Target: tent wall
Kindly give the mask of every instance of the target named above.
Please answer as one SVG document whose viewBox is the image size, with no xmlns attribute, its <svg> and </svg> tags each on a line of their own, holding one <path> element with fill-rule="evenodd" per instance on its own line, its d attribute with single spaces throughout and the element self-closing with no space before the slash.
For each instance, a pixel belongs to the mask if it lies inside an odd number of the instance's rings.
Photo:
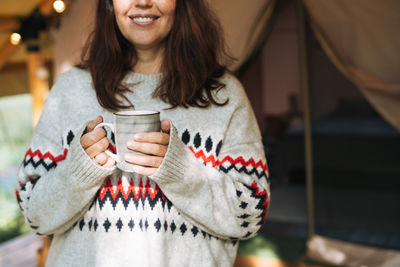
<svg viewBox="0 0 400 267">
<path fill-rule="evenodd" d="M 350 1 L 342 0 L 332 1 L 304 0 L 311 20 L 314 32 L 326 53 L 338 69 L 359 88 L 362 93 L 382 116 L 400 131 L 400 54 L 399 50 L 400 42 L 400 36 L 397 31 L 400 24 L 400 2 L 396 0 L 356 0 Z"/>
</svg>

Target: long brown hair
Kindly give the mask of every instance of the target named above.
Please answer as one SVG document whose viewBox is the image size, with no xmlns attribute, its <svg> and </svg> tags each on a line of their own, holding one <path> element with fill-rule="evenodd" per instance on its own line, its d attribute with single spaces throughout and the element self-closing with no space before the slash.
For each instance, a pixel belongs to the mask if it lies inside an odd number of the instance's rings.
<svg viewBox="0 0 400 267">
<path fill-rule="evenodd" d="M 222 103 L 217 102 L 211 93 L 226 86 L 218 80 L 227 71 L 225 63 L 232 59 L 226 51 L 222 28 L 217 17 L 208 5 L 207 0 L 176 0 L 175 19 L 170 33 L 165 40 L 165 51 L 162 70 L 165 74 L 160 84 L 153 93 L 153 97 L 157 97 L 170 104 L 172 108 L 179 106 L 187 107 L 189 106 L 206 107 L 211 104 L 220 105 L 225 105 L 228 100 Z M 137 60 L 137 55 L 134 46 L 123 36 L 118 27 L 115 18 L 112 0 L 98 0 L 95 27 L 84 48 L 81 58 L 82 62 L 78 67 L 86 69 L 90 71 L 99 103 L 105 108 L 113 111 L 133 106 L 124 95 L 131 90 L 127 86 L 121 83 L 123 79 L 133 68 Z M 127 104 L 121 100 L 126 100 Z"/>
</svg>

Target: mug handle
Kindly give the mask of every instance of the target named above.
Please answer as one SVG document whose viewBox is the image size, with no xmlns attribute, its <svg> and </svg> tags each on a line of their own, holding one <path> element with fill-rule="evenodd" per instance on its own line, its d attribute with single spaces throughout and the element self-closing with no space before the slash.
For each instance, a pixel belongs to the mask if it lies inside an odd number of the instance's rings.
<svg viewBox="0 0 400 267">
<path fill-rule="evenodd" d="M 99 124 L 94 128 L 96 129 L 102 127 L 106 127 L 110 128 L 115 134 L 115 128 L 113 124 L 109 123 L 106 123 L 104 122 Z M 103 151 L 112 158 L 115 162 L 120 163 L 120 161 L 117 155 L 108 150 Z"/>
</svg>

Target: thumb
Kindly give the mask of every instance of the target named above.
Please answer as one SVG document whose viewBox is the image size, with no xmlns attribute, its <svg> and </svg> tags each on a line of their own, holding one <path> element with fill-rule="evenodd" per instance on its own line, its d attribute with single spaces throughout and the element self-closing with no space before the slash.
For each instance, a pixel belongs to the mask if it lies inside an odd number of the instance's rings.
<svg viewBox="0 0 400 267">
<path fill-rule="evenodd" d="M 98 116 L 96 119 L 89 122 L 86 127 L 86 132 L 90 132 L 93 131 L 96 126 L 102 122 L 103 122 L 103 118 L 102 116 Z"/>
<path fill-rule="evenodd" d="M 170 121 L 168 120 L 162 120 L 161 123 L 161 130 L 165 133 L 169 133 L 170 131 Z"/>
</svg>

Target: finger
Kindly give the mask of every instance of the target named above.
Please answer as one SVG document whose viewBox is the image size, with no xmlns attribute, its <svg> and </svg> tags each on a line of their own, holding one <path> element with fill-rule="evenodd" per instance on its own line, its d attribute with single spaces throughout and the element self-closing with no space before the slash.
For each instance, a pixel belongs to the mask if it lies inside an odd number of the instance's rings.
<svg viewBox="0 0 400 267">
<path fill-rule="evenodd" d="M 115 161 L 110 157 L 108 156 L 107 162 L 101 167 L 110 168 L 111 168 L 115 165 Z"/>
<path fill-rule="evenodd" d="M 135 134 L 134 139 L 135 141 L 140 142 L 144 142 L 157 144 L 166 145 L 169 143 L 169 134 L 160 132 L 150 132 L 146 133 L 141 133 Z"/>
<path fill-rule="evenodd" d="M 124 157 L 125 161 L 137 165 L 149 167 L 154 167 L 158 168 L 161 164 L 163 159 L 163 157 L 152 156 L 146 155 L 140 155 L 132 153 L 126 153 Z"/>
<path fill-rule="evenodd" d="M 95 129 L 95 130 L 85 134 L 81 137 L 81 144 L 84 149 L 85 149 L 93 145 L 98 142 L 103 138 L 107 135 L 106 134 L 105 130 L 101 128 L 100 128 Z"/>
<path fill-rule="evenodd" d="M 105 153 L 103 152 L 101 153 L 100 153 L 94 157 L 95 162 L 99 165 L 102 166 L 107 162 L 109 156 Z"/>
<path fill-rule="evenodd" d="M 95 157 L 99 154 L 103 152 L 108 148 L 109 144 L 109 142 L 107 138 L 106 137 L 102 138 L 102 139 L 90 146 L 85 150 L 87 154 L 88 154 L 90 158 L 94 158 Z"/>
<path fill-rule="evenodd" d="M 154 174 L 157 170 L 157 168 L 146 167 L 135 165 L 133 167 L 134 172 L 135 172 L 142 175 L 146 176 L 150 176 Z"/>
<path fill-rule="evenodd" d="M 168 133 L 169 135 L 170 131 L 170 121 L 168 120 L 162 120 L 161 123 L 161 129 L 164 133 Z"/>
<path fill-rule="evenodd" d="M 98 116 L 95 120 L 90 121 L 87 125 L 85 130 L 86 132 L 90 132 L 94 130 L 93 129 L 100 123 L 103 122 L 103 118 L 102 116 Z"/>
<path fill-rule="evenodd" d="M 148 143 L 144 143 L 138 142 L 132 141 L 134 142 L 128 142 L 127 147 L 132 150 L 134 151 L 143 152 L 141 153 L 152 155 L 164 157 L 167 151 L 168 146 L 163 145 Z"/>
</svg>

